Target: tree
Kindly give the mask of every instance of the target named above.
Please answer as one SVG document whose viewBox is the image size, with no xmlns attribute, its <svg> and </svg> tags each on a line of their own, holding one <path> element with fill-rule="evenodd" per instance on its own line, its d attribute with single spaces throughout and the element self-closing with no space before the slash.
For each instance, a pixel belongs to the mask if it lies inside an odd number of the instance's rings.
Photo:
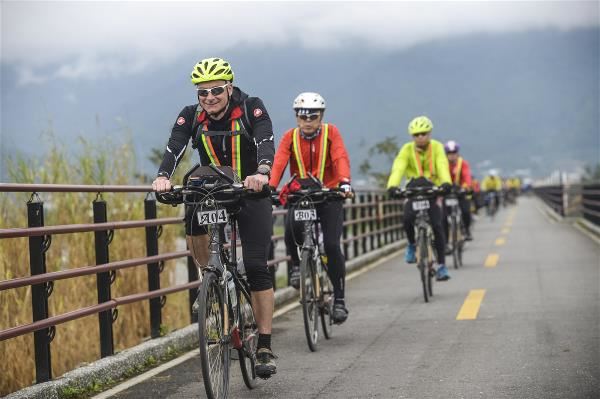
<svg viewBox="0 0 600 399">
<path fill-rule="evenodd" d="M 596 163 L 594 166 L 594 164 L 590 164 L 586 165 L 584 170 L 584 174 L 582 178 L 583 182 L 595 182 L 600 181 L 600 163 Z"/>
<path fill-rule="evenodd" d="M 397 142 L 397 137 L 391 136 L 393 137 L 387 137 L 373 145 L 368 151 L 369 157 L 362 162 L 359 167 L 361 173 L 369 178 L 374 180 L 379 187 L 385 187 L 389 176 L 389 171 L 394 160 L 399 151 L 400 148 Z"/>
</svg>

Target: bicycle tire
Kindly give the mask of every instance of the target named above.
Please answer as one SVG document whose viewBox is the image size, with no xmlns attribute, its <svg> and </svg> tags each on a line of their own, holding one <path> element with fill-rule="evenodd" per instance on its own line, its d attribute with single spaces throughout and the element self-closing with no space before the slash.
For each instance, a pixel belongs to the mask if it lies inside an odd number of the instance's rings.
<svg viewBox="0 0 600 399">
<path fill-rule="evenodd" d="M 310 350 L 314 352 L 317 348 L 318 336 L 318 320 L 319 316 L 318 309 L 318 299 L 315 292 L 315 270 L 311 250 L 303 249 L 300 264 L 300 290 L 304 324 L 307 341 Z"/>
<path fill-rule="evenodd" d="M 238 293 L 238 303 L 240 326 L 240 330 L 242 342 L 242 348 L 238 350 L 241 372 L 244 382 L 248 389 L 252 389 L 256 387 L 257 381 L 257 376 L 255 371 L 256 357 L 256 351 L 258 340 L 258 328 L 251 302 L 250 296 L 244 291 L 239 290 Z"/>
<path fill-rule="evenodd" d="M 229 342 L 225 339 L 224 322 L 225 310 L 224 306 L 223 293 L 218 281 L 218 277 L 214 272 L 208 271 L 204 273 L 202 284 L 199 291 L 199 306 L 198 315 L 200 358 L 203 380 L 207 397 L 211 399 L 224 399 L 228 396 L 230 357 Z"/>
<path fill-rule="evenodd" d="M 420 272 L 423 291 L 424 299 L 426 303 L 429 301 L 429 293 L 427 285 L 429 271 L 428 264 L 428 251 L 427 244 L 424 232 L 420 232 L 417 240 L 418 262 L 418 267 Z"/>
<path fill-rule="evenodd" d="M 458 241 L 457 253 L 458 257 L 458 263 L 461 268 L 463 265 L 463 252 L 464 250 L 466 233 L 465 228 L 461 220 L 459 225 L 460 229 L 459 230 L 461 238 Z"/>
<path fill-rule="evenodd" d="M 451 234 L 452 255 L 453 261 L 453 265 L 455 269 L 458 269 L 459 265 L 458 264 L 458 247 L 457 249 L 458 243 L 457 224 L 455 216 L 452 216 L 451 221 L 452 219 Z"/>
<path fill-rule="evenodd" d="M 328 275 L 325 270 L 322 270 L 320 274 L 321 278 L 320 309 L 320 315 L 323 332 L 325 339 L 330 339 L 332 335 L 333 318 L 332 320 L 334 297 L 332 284 Z"/>
</svg>

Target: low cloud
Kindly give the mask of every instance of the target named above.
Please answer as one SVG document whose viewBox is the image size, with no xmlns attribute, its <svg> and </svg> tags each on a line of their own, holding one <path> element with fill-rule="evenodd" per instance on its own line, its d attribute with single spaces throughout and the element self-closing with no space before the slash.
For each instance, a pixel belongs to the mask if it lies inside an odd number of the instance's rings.
<svg viewBox="0 0 600 399">
<path fill-rule="evenodd" d="M 316 2 L 57 2 L 2 1 L 2 64 L 14 66 L 20 73 L 19 84 L 36 84 L 52 77 L 68 79 L 94 79 L 139 73 L 150 65 L 166 63 L 174 58 L 187 53 L 218 54 L 235 47 L 300 46 L 307 48 L 337 48 L 357 43 L 386 51 L 405 48 L 425 41 L 476 32 L 489 33 L 510 32 L 547 28 L 568 29 L 599 26 L 599 2 L 380 2 L 376 3 Z"/>
</svg>

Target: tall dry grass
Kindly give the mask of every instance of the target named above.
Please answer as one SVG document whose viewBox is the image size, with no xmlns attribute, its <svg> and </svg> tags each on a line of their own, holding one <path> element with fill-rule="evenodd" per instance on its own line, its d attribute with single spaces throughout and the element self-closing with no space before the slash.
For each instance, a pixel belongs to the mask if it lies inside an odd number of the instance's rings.
<svg viewBox="0 0 600 399">
<path fill-rule="evenodd" d="M 137 173 L 135 153 L 130 143 L 115 143 L 108 141 L 97 143 L 81 139 L 67 151 L 64 145 L 52 144 L 42 161 L 18 156 L 5 161 L 11 182 L 26 183 L 94 184 L 126 185 L 151 183 Z M 56 377 L 84 363 L 100 358 L 99 347 L 98 317 L 94 315 L 56 326 L 56 338 L 51 345 L 53 376 Z M 33 333 L 0 342 L 0 396 L 35 383 Z M 46 259 L 48 272 L 75 268 L 95 264 L 94 233 L 79 233 L 75 234 L 54 235 Z M 46 226 L 80 223 L 93 223 L 92 203 L 97 195 L 92 193 L 40 193 L 39 197 L 44 201 L 44 217 Z M 50 317 L 97 303 L 96 276 L 92 276 L 55 281 L 54 291 L 49 300 Z M 117 351 L 138 344 L 150 334 L 148 301 L 119 307 L 119 316 L 113 326 L 115 347 Z M 0 292 L 0 330 L 31 323 L 31 288 L 26 287 Z M 29 275 L 28 239 L 0 239 L 0 281 Z M 108 221 L 144 220 L 144 193 L 105 193 L 101 196 L 107 203 Z M 116 230 L 109 251 L 111 261 L 127 259 L 146 256 L 144 227 L 139 229 Z M 32 194 L 18 193 L 0 193 L 0 228 L 27 227 L 27 202 Z M 112 287 L 112 296 L 117 297 L 147 291 L 147 270 L 144 265 L 118 271 L 116 280 Z M 163 314 L 163 329 L 169 331 L 189 324 L 187 309 L 187 292 L 169 295 Z M 183 227 L 166 225 L 159 241 L 159 253 L 174 251 L 177 237 L 183 235 Z M 169 261 L 161 277 L 161 287 L 172 286 L 174 261 Z M 183 210 L 159 205 L 158 217 L 168 217 L 180 214 Z M 189 165 L 189 160 L 179 168 L 179 176 Z"/>
</svg>

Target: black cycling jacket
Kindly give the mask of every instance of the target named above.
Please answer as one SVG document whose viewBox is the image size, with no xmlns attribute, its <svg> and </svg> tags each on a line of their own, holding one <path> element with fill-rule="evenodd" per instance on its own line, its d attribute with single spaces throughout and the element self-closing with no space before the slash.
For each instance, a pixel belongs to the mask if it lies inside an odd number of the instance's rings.
<svg viewBox="0 0 600 399">
<path fill-rule="evenodd" d="M 191 139 L 196 139 L 197 147 L 202 165 L 208 165 L 211 161 L 201 140 L 197 140 L 206 124 L 209 132 L 231 131 L 232 112 L 241 123 L 248 134 L 240 135 L 241 178 L 254 174 L 259 164 L 265 164 L 272 165 L 275 151 L 272 123 L 267 111 L 261 99 L 257 97 L 250 97 L 238 88 L 234 87 L 227 113 L 221 120 L 214 120 L 207 116 L 205 112 L 197 114 L 198 104 L 185 106 L 180 113 L 174 125 L 157 176 L 171 177 L 180 161 Z M 211 141 L 215 154 L 221 165 L 232 166 L 232 158 L 231 137 L 218 136 L 205 136 L 206 139 Z M 194 118 L 200 119 L 201 123 L 194 124 Z M 240 116 L 240 110 L 242 115 L 247 112 L 246 116 Z M 248 121 L 250 122 L 250 126 L 246 126 Z"/>
</svg>

